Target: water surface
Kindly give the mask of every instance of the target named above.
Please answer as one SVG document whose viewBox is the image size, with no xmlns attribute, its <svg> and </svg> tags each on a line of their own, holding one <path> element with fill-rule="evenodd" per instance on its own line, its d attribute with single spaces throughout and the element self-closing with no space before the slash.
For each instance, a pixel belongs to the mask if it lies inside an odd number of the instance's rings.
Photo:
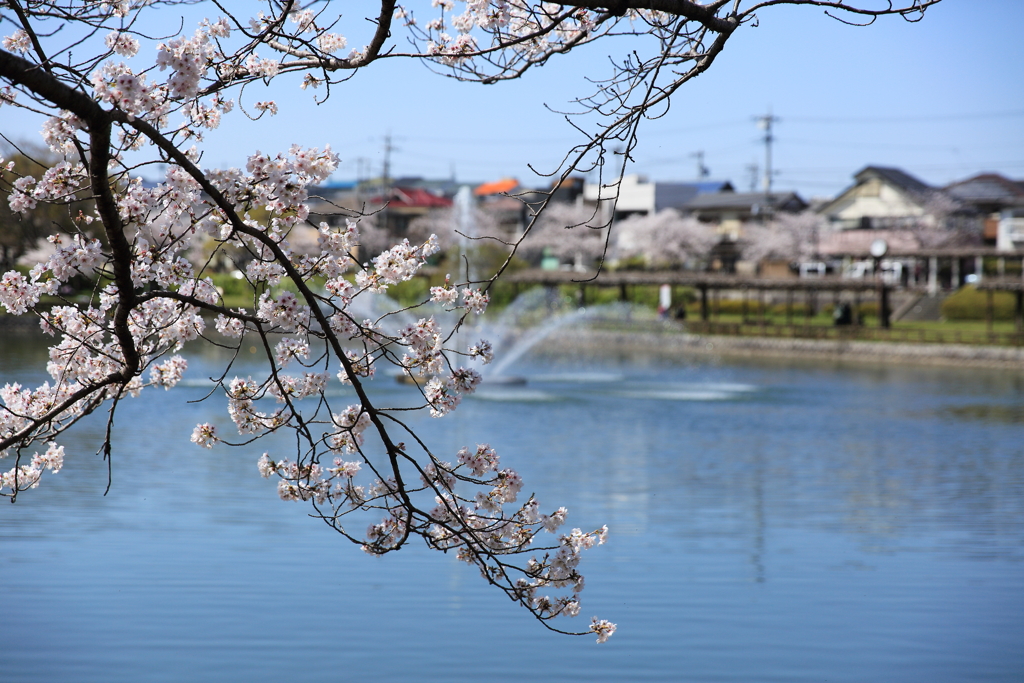
<svg viewBox="0 0 1024 683">
<path fill-rule="evenodd" d="M 617 358 L 566 363 L 526 357 L 516 369 L 530 380 L 524 387 L 487 387 L 445 420 L 414 420 L 438 453 L 489 441 L 546 506 L 567 505 L 570 526 L 612 528 L 609 542 L 584 557 L 587 582 L 579 629 L 595 614 L 620 625 L 608 644 L 550 634 L 452 558 L 415 547 L 379 560 L 364 555 L 307 514 L 304 505 L 277 501 L 273 483 L 259 478 L 254 463 L 266 447 L 198 449 L 187 440 L 197 421 L 229 426 L 222 398 L 195 405 L 216 357 L 193 353 L 188 383 L 125 403 L 116 418 L 113 486 L 105 498 L 106 467 L 95 453 L 104 425 L 95 419 L 64 440 L 69 456 L 65 469 L 14 505 L 0 504 L 0 578 L 5 604 L 0 622 L 0 677 L 4 681 L 528 681 L 1020 681 L 1024 670 L 1024 374 L 970 369 L 844 367 L 840 365 Z M 9 336 L 0 343 L 0 381 L 38 382 L 42 347 L 35 337 Z M 404 388 L 381 381 L 376 390 L 401 400 Z"/>
</svg>

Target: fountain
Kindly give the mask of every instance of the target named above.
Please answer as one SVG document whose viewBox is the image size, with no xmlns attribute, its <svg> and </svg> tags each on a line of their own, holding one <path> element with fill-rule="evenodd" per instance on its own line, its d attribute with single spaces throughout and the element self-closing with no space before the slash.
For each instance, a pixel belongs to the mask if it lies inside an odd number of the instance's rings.
<svg viewBox="0 0 1024 683">
<path fill-rule="evenodd" d="M 453 338 L 454 348 L 464 351 L 479 339 L 487 339 L 493 346 L 496 362 L 480 368 L 484 383 L 489 386 L 526 384 L 526 378 L 508 373 L 509 369 L 528 352 L 555 332 L 567 326 L 610 317 L 626 321 L 632 318 L 634 308 L 625 304 L 608 304 L 590 308 L 579 307 L 571 297 L 562 296 L 558 288 L 534 288 L 522 294 L 493 320 L 485 319 L 472 326 L 462 325 Z M 392 322 L 387 332 L 392 333 L 426 315 L 433 315 L 443 327 L 450 329 L 458 314 L 444 311 L 439 305 L 429 305 L 413 314 L 409 312 L 391 313 L 401 308 L 395 301 L 383 294 L 364 293 L 353 302 L 350 310 L 356 317 L 377 320 L 385 317 Z M 472 283 L 479 279 L 470 259 L 465 258 L 478 231 L 474 211 L 474 198 L 470 188 L 464 185 L 455 196 L 451 222 L 453 230 L 459 235 L 459 263 L 468 262 L 467 278 Z M 396 378 L 401 383 L 419 381 L 400 373 Z"/>
<path fill-rule="evenodd" d="M 571 324 L 586 320 L 588 309 L 570 307 L 565 299 L 554 288 L 536 288 L 521 295 L 491 324 L 485 323 L 480 330 L 480 335 L 490 340 L 495 351 L 496 362 L 482 373 L 487 384 L 524 384 L 526 379 L 506 374 L 508 369 L 534 347 L 557 330 Z"/>
</svg>

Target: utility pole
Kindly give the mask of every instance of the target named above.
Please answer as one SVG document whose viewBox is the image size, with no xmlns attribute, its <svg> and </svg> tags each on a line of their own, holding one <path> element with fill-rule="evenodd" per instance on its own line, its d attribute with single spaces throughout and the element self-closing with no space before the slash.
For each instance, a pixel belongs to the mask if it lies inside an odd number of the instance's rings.
<svg viewBox="0 0 1024 683">
<path fill-rule="evenodd" d="M 756 118 L 758 127 L 764 131 L 763 141 L 765 145 L 765 166 L 763 180 L 763 187 L 765 195 L 765 212 L 766 218 L 771 216 L 771 191 L 774 171 L 772 165 L 772 144 L 774 140 L 773 131 L 773 124 L 781 120 L 777 117 L 773 116 L 770 107 L 767 115 Z"/>
<path fill-rule="evenodd" d="M 695 157 L 697 160 L 697 175 L 696 179 L 699 181 L 709 177 L 710 171 L 704 164 L 704 150 L 700 150 L 690 154 L 691 157 Z"/>
<path fill-rule="evenodd" d="M 759 166 L 756 161 L 746 165 L 745 169 L 749 175 L 749 190 L 752 194 L 756 191 L 759 173 Z"/>
<path fill-rule="evenodd" d="M 395 149 L 392 143 L 392 137 L 389 131 L 384 138 L 384 155 L 382 185 L 382 197 L 385 203 L 384 207 L 381 212 L 383 227 L 386 232 L 390 232 L 390 218 L 388 210 L 388 204 L 391 200 L 391 154 Z"/>
<path fill-rule="evenodd" d="M 365 169 L 369 168 L 369 160 L 361 156 L 355 158 L 356 166 L 356 178 L 354 190 L 354 197 L 355 205 L 361 210 L 363 209 L 362 196 L 363 184 L 366 179 Z"/>
<path fill-rule="evenodd" d="M 390 189 L 391 171 L 391 166 L 390 162 L 391 154 L 395 149 L 392 143 L 392 138 L 390 132 L 384 136 L 384 150 L 383 173 L 382 183 L 386 192 Z"/>
</svg>

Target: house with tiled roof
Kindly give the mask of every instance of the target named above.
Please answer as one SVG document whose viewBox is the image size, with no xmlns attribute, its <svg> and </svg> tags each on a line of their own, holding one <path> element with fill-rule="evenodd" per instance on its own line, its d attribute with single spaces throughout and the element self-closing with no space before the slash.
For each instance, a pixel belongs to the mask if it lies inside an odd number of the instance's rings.
<svg viewBox="0 0 1024 683">
<path fill-rule="evenodd" d="M 930 205 L 941 192 L 900 169 L 890 167 L 868 166 L 854 175 L 855 183 L 843 191 L 834 199 L 817 208 L 818 213 L 826 218 L 830 227 L 839 230 L 862 229 L 907 229 L 921 226 L 938 227 L 938 217 Z"/>
<path fill-rule="evenodd" d="M 994 245 L 1001 250 L 1024 248 L 1024 181 L 1009 179 L 997 173 L 983 173 L 947 186 L 942 190 L 971 211 L 982 226 L 982 235 L 985 242 Z"/>
<path fill-rule="evenodd" d="M 704 222 L 716 225 L 721 233 L 735 240 L 739 236 L 740 226 L 745 222 L 759 219 L 778 213 L 799 213 L 807 208 L 808 204 L 794 192 L 780 192 L 768 194 L 761 192 L 741 192 L 724 191 L 697 195 L 682 207 L 683 213 Z"/>
<path fill-rule="evenodd" d="M 379 215 L 379 221 L 387 232 L 393 236 L 400 237 L 405 235 L 412 220 L 428 214 L 433 210 L 451 208 L 454 200 L 419 187 L 411 187 L 393 186 L 386 193 L 371 197 L 368 203 L 372 206 L 384 206 Z"/>
</svg>

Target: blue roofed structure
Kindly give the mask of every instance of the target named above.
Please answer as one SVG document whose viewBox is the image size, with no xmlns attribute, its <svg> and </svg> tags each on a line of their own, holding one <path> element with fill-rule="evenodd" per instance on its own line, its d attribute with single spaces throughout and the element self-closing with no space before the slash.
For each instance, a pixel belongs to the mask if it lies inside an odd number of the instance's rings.
<svg viewBox="0 0 1024 683">
<path fill-rule="evenodd" d="M 735 189 L 729 181 L 711 180 L 688 182 L 674 182 L 652 181 L 639 174 L 631 174 L 624 177 L 619 185 L 599 185 L 588 182 L 584 187 L 584 201 L 592 205 L 600 201 L 604 202 L 614 197 L 618 189 L 618 198 L 615 208 L 615 218 L 619 219 L 632 215 L 640 214 L 645 215 L 659 212 L 666 209 L 675 209 L 680 210 L 697 196 L 710 193 L 731 192 Z"/>
</svg>

